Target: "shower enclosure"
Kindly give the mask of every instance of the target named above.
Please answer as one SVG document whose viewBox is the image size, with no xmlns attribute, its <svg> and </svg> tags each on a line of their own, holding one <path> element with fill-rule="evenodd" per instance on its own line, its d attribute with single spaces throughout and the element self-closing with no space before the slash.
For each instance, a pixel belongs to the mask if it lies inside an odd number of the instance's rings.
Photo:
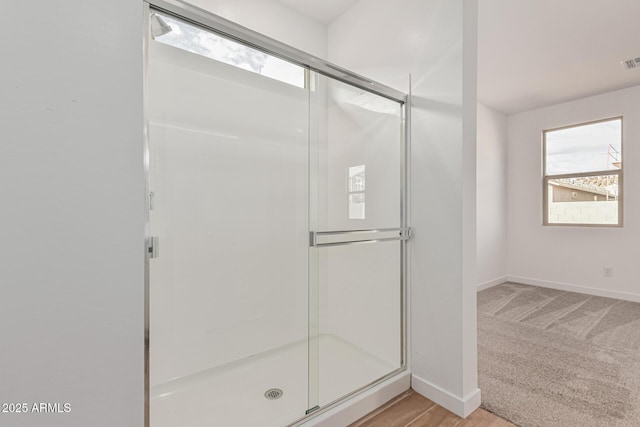
<svg viewBox="0 0 640 427">
<path fill-rule="evenodd" d="M 147 151 L 149 207 L 147 294 L 147 338 L 148 423 L 151 427 L 224 425 L 277 427 L 297 424 L 406 369 L 404 299 L 407 228 L 406 211 L 406 160 L 404 95 L 182 3 L 158 1 L 149 6 L 147 50 Z"/>
</svg>

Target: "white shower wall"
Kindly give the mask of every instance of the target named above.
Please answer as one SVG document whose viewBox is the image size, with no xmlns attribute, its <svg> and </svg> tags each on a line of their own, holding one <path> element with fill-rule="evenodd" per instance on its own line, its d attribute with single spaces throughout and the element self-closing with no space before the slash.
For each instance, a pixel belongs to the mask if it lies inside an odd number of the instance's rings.
<svg viewBox="0 0 640 427">
<path fill-rule="evenodd" d="M 305 90 L 152 41 L 150 71 L 150 184 L 154 194 L 151 215 L 151 233 L 160 237 L 160 257 L 151 261 L 151 351 L 152 385 L 198 372 L 307 338 L 307 276 L 308 96 Z"/>
</svg>

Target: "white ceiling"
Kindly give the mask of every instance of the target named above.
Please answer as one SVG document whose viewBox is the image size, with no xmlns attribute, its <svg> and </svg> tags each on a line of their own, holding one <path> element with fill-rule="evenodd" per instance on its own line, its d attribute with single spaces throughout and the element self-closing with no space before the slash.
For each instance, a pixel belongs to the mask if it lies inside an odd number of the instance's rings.
<svg viewBox="0 0 640 427">
<path fill-rule="evenodd" d="M 626 70 L 620 65 L 620 61 L 640 56 L 640 0 L 479 0 L 478 67 L 478 101 L 505 114 L 521 112 L 640 84 L 640 69 Z M 360 0 L 277 0 L 301 13 L 327 25 Z"/>
<path fill-rule="evenodd" d="M 314 19 L 326 25 L 328 25 L 352 6 L 360 0 L 277 0 L 281 3 L 285 4 L 301 13 Z"/>
<path fill-rule="evenodd" d="M 620 64 L 621 60 L 640 57 L 640 0 L 479 0 L 478 73 L 478 98 L 481 103 L 507 114 L 524 111 L 640 84 L 640 69 L 626 70 Z"/>
</svg>

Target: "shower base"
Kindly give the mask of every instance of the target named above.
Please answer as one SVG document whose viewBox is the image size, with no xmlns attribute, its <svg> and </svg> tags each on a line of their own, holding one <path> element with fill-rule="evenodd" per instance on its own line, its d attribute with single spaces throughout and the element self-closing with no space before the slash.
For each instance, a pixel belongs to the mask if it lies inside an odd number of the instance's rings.
<svg viewBox="0 0 640 427">
<path fill-rule="evenodd" d="M 198 427 L 211 426 L 240 427 L 258 426 L 263 427 L 283 427 L 305 416 L 305 411 L 309 408 L 308 365 L 308 347 L 306 341 L 302 341 L 231 363 L 200 373 L 153 387 L 150 394 L 151 427 Z M 380 378 L 393 371 L 396 367 L 333 335 L 320 335 L 319 387 L 311 391 L 319 393 L 319 404 L 324 405 Z M 283 390 L 282 396 L 275 399 L 267 399 L 264 393 L 273 388 Z"/>
</svg>

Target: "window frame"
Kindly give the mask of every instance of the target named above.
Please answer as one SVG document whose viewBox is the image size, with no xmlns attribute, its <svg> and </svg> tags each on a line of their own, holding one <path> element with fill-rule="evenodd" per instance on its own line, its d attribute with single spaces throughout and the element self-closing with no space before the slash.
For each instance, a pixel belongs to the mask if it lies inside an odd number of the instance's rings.
<svg viewBox="0 0 640 427">
<path fill-rule="evenodd" d="M 543 226 L 596 227 L 610 227 L 619 228 L 624 226 L 623 220 L 624 204 L 624 186 L 623 179 L 624 161 L 623 157 L 624 149 L 624 119 L 622 115 L 612 117 L 543 130 L 542 133 L 542 175 L 543 197 Z M 614 170 L 604 170 L 584 172 L 547 175 L 547 133 L 562 130 L 590 125 L 611 121 L 620 120 L 620 135 L 621 139 L 620 150 L 621 168 Z M 549 180 L 555 179 L 600 176 L 609 176 L 612 175 L 617 175 L 618 179 L 618 224 L 604 224 L 600 223 L 596 224 L 574 223 L 550 223 L 548 218 L 549 214 L 549 206 L 548 195 Z"/>
</svg>

